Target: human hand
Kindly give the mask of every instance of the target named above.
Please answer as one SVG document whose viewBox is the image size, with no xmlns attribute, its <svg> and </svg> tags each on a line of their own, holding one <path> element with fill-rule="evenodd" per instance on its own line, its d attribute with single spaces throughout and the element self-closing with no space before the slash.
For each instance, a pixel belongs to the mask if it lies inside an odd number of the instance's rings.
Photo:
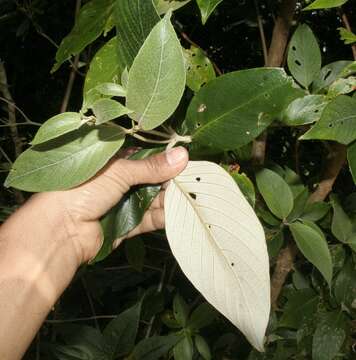
<svg viewBox="0 0 356 360">
<path fill-rule="evenodd" d="M 141 184 L 155 184 L 162 183 L 175 177 L 184 169 L 188 161 L 188 152 L 182 147 L 178 147 L 142 160 L 135 160 L 119 159 L 111 161 L 106 167 L 91 180 L 73 189 L 68 190 L 36 194 L 31 201 L 39 201 L 46 204 L 49 212 L 47 218 L 54 224 L 62 223 L 65 228 L 68 240 L 73 243 L 78 263 L 82 264 L 94 258 L 102 245 L 103 237 L 100 225 L 99 219 L 118 203 L 125 193 L 133 186 Z M 152 203 L 140 224 L 123 238 L 117 239 L 114 243 L 114 248 L 118 246 L 122 240 L 139 234 L 164 228 L 164 212 L 163 208 L 164 190 L 162 190 Z M 59 221 L 58 216 L 63 218 Z"/>
</svg>

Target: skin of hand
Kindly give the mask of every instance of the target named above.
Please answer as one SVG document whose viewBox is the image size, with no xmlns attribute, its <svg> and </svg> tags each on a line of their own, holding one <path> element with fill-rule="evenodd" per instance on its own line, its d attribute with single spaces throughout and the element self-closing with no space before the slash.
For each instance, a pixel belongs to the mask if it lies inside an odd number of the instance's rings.
<svg viewBox="0 0 356 360">
<path fill-rule="evenodd" d="M 106 167 L 91 180 L 71 190 L 42 193 L 34 195 L 0 227 L 0 360 L 14 360 L 21 359 L 48 313 L 72 279 L 80 265 L 94 258 L 101 246 L 103 240 L 99 219 L 113 207 L 132 186 L 143 184 L 154 184 L 163 183 L 175 177 L 186 167 L 188 160 L 188 152 L 181 146 L 142 160 L 119 159 L 111 161 Z M 164 211 L 163 207 L 164 189 L 153 202 L 139 225 L 124 238 L 132 237 L 142 233 L 164 228 Z M 124 237 L 114 242 L 116 248 Z"/>
</svg>

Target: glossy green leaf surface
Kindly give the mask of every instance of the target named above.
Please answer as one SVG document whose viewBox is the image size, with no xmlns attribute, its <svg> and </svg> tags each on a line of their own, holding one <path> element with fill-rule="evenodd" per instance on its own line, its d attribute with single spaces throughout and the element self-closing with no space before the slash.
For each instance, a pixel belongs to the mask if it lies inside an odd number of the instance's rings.
<svg viewBox="0 0 356 360">
<path fill-rule="evenodd" d="M 317 221 L 323 218 L 328 212 L 330 208 L 330 204 L 323 202 L 315 202 L 313 203 L 307 203 L 302 215 L 301 214 L 301 218 L 306 220 L 313 221 Z"/>
<path fill-rule="evenodd" d="M 356 142 L 348 146 L 347 155 L 348 162 L 351 173 L 355 184 L 356 184 Z"/>
<path fill-rule="evenodd" d="M 176 343 L 181 340 L 181 335 L 175 334 L 171 334 L 166 336 L 154 336 L 143 340 L 138 343 L 135 348 L 132 354 L 133 359 L 138 360 L 156 360 L 167 354 Z"/>
<path fill-rule="evenodd" d="M 312 139 L 327 140 L 333 140 L 346 145 L 356 140 L 356 99 L 343 95 L 336 98 L 326 106 L 319 121 L 307 132 L 299 139 L 306 140 Z"/>
<path fill-rule="evenodd" d="M 284 308 L 284 312 L 279 322 L 279 326 L 284 327 L 288 327 L 296 329 L 299 328 L 305 318 L 311 317 L 315 311 L 317 307 L 319 299 L 315 292 L 311 289 L 302 289 L 292 293 L 288 297 L 288 302 Z"/>
<path fill-rule="evenodd" d="M 268 207 L 274 215 L 281 219 L 286 218 L 292 210 L 294 201 L 293 199 L 293 195 L 288 185 L 282 177 L 276 173 L 271 170 L 267 169 L 263 169 L 256 174 L 256 180 L 258 188 Z M 280 194 L 277 197 L 276 194 Z"/>
<path fill-rule="evenodd" d="M 342 78 L 338 79 L 333 83 L 330 86 L 327 94 L 328 98 L 332 98 L 343 94 L 348 94 L 354 91 L 356 87 L 356 77 L 352 76 L 351 76 L 347 78 Z"/>
<path fill-rule="evenodd" d="M 64 136 L 33 147 L 27 150 L 20 155 L 14 164 L 5 182 L 5 186 L 11 186 L 23 190 L 33 192 L 59 190 L 67 189 L 78 185 L 84 182 L 96 174 L 120 148 L 123 144 L 125 139 L 125 133 L 119 128 L 111 128 L 103 127 L 93 128 L 85 126 Z"/>
<path fill-rule="evenodd" d="M 302 10 L 308 10 L 325 9 L 342 6 L 344 4 L 349 0 L 316 0 Z"/>
<path fill-rule="evenodd" d="M 173 349 L 174 359 L 177 360 L 192 360 L 193 358 L 193 354 L 194 350 L 192 340 L 190 336 L 185 336 L 182 340 L 177 343 Z"/>
<path fill-rule="evenodd" d="M 332 275 L 333 270 L 331 256 L 326 240 L 322 232 L 315 229 L 316 225 L 312 227 L 306 222 L 302 223 L 296 222 L 289 225 L 293 237 L 296 242 L 299 249 L 302 253 L 322 274 L 330 287 Z"/>
<path fill-rule="evenodd" d="M 73 55 L 80 53 L 85 47 L 99 37 L 99 36 L 104 30 L 108 18 L 113 10 L 113 0 L 93 0 L 86 3 L 80 10 L 74 27 L 71 31 L 62 41 L 56 55 L 56 63 L 51 71 L 56 71 L 64 61 L 68 59 Z"/>
<path fill-rule="evenodd" d="M 336 311 L 334 312 L 326 313 L 318 324 L 315 332 L 313 336 L 313 343 L 312 352 L 313 360 L 333 360 L 337 355 L 341 349 L 346 337 L 345 325 L 344 316 L 341 311 Z"/>
<path fill-rule="evenodd" d="M 86 107 L 90 105 L 96 98 L 100 98 L 100 94 L 95 91 L 94 95 L 96 95 L 94 99 L 89 99 L 88 92 L 93 89 L 97 86 L 103 83 L 111 82 L 118 83 L 120 79 L 120 75 L 121 73 L 118 65 L 117 42 L 118 41 L 116 37 L 114 37 L 101 47 L 94 56 L 90 64 L 89 69 L 86 75 L 85 80 L 83 93 L 84 95 L 84 103 Z M 89 96 L 93 98 L 93 95 Z"/>
<path fill-rule="evenodd" d="M 179 103 L 185 87 L 186 75 L 182 49 L 170 20 L 169 12 L 153 29 L 149 35 L 134 61 L 130 70 L 127 91 L 127 107 L 135 112 L 130 116 L 145 130 L 150 130 L 160 125 L 172 115 Z"/>
<path fill-rule="evenodd" d="M 318 43 L 311 29 L 305 24 L 300 24 L 293 35 L 289 45 L 288 56 L 287 60 L 289 69 L 294 78 L 303 86 L 306 88 L 310 85 L 320 70 L 321 66 L 321 55 Z"/>
<path fill-rule="evenodd" d="M 183 53 L 185 58 L 187 69 L 187 85 L 192 91 L 196 92 L 203 86 L 216 77 L 215 71 L 213 66 L 211 62 L 201 49 L 192 45 L 190 49 L 183 49 Z"/>
<path fill-rule="evenodd" d="M 96 125 L 99 125 L 127 114 L 130 114 L 132 111 L 127 108 L 117 101 L 111 99 L 107 99 L 99 99 L 92 104 L 92 109 L 96 119 L 95 121 Z"/>
<path fill-rule="evenodd" d="M 144 242 L 142 238 L 138 236 L 128 240 L 124 243 L 125 248 L 125 252 L 126 258 L 129 264 L 130 265 L 136 270 L 140 272 L 143 270 L 144 263 L 146 252 L 145 246 Z"/>
<path fill-rule="evenodd" d="M 113 359 L 128 353 L 133 350 L 138 329 L 140 319 L 141 309 L 141 301 L 121 313 L 106 326 L 103 332 L 104 338 L 111 356 Z"/>
<path fill-rule="evenodd" d="M 152 0 L 120 0 L 115 2 L 114 11 L 116 22 L 117 37 L 118 65 L 121 74 L 126 67 L 130 68 L 137 54 L 151 30 L 159 20 L 159 17 L 153 5 Z"/>
<path fill-rule="evenodd" d="M 342 61 L 337 61 L 326 65 L 321 69 L 319 73 L 313 81 L 312 86 L 313 93 L 317 93 L 328 87 L 330 85 L 336 80 L 341 77 L 351 75 L 347 71 L 348 67 L 354 63 L 351 61 L 340 60 Z"/>
<path fill-rule="evenodd" d="M 356 296 L 356 285 L 355 281 L 356 275 L 356 266 L 350 258 L 345 264 L 337 276 L 335 281 L 333 290 L 337 301 L 339 304 L 343 304 L 347 307 L 351 308 L 353 306 Z"/>
<path fill-rule="evenodd" d="M 83 124 L 80 114 L 75 112 L 66 112 L 55 116 L 46 121 L 40 128 L 37 132 L 34 138 L 31 142 L 31 145 L 36 145 L 53 139 L 77 129 Z"/>
<path fill-rule="evenodd" d="M 170 10 L 174 11 L 184 6 L 190 2 L 192 0 L 153 0 L 154 5 L 159 15 L 162 15 L 166 13 Z"/>
<path fill-rule="evenodd" d="M 294 88 L 292 78 L 287 76 L 283 70 L 275 68 L 256 68 L 228 73 L 211 81 L 200 90 L 193 98 L 188 108 L 185 123 L 188 133 L 193 136 L 193 141 L 203 145 L 223 150 L 235 149 L 248 143 L 255 138 L 275 120 L 279 118 L 282 111 L 291 101 L 303 95 L 303 91 Z"/>
<path fill-rule="evenodd" d="M 217 6 L 224 0 L 196 0 L 200 10 L 201 14 L 202 23 L 205 24 L 209 17 Z"/>
<path fill-rule="evenodd" d="M 328 101 L 325 96 L 319 95 L 308 95 L 302 98 L 298 98 L 291 102 L 283 113 L 282 118 L 282 122 L 290 126 L 297 126 L 315 122 L 320 119 L 322 112 L 327 104 Z"/>
</svg>

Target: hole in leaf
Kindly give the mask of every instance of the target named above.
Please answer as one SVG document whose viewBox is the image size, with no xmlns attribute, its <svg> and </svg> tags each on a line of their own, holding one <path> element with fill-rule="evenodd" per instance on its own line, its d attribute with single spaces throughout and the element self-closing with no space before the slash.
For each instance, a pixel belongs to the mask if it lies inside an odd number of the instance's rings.
<svg viewBox="0 0 356 360">
<path fill-rule="evenodd" d="M 201 65 L 197 65 L 196 68 L 199 69 L 201 68 Z"/>
<path fill-rule="evenodd" d="M 314 113 L 318 113 L 319 111 L 319 109 L 315 109 L 314 112 Z"/>
<path fill-rule="evenodd" d="M 208 64 L 206 62 L 205 67 L 208 67 Z"/>
<path fill-rule="evenodd" d="M 299 60 L 295 60 L 295 64 L 299 66 L 303 65 L 302 64 Z"/>
<path fill-rule="evenodd" d="M 201 85 L 202 88 L 205 84 L 206 86 L 206 82 L 203 82 Z"/>
<path fill-rule="evenodd" d="M 342 121 L 340 121 L 340 125 L 343 125 L 344 122 Z"/>
<path fill-rule="evenodd" d="M 296 47 L 294 46 L 292 46 L 292 50 L 295 51 L 296 51 Z"/>
<path fill-rule="evenodd" d="M 189 196 L 194 200 L 196 200 L 197 196 L 197 195 L 193 193 L 189 193 Z"/>
<path fill-rule="evenodd" d="M 208 228 L 211 229 L 211 225 L 208 225 Z"/>
<path fill-rule="evenodd" d="M 235 265 L 232 261 L 231 266 L 233 267 Z"/>
<path fill-rule="evenodd" d="M 197 123 L 197 127 L 200 127 L 201 125 L 201 123 Z"/>
<path fill-rule="evenodd" d="M 331 75 L 332 71 L 333 70 L 329 69 L 328 70 L 324 77 L 324 81 L 326 81 L 329 76 Z"/>
<path fill-rule="evenodd" d="M 331 123 L 329 123 L 328 127 L 331 128 L 333 127 L 333 124 Z"/>
<path fill-rule="evenodd" d="M 194 53 L 192 53 L 192 57 L 195 57 L 197 55 Z"/>
<path fill-rule="evenodd" d="M 196 177 L 196 181 L 200 182 L 201 180 L 201 178 L 200 177 Z"/>
</svg>

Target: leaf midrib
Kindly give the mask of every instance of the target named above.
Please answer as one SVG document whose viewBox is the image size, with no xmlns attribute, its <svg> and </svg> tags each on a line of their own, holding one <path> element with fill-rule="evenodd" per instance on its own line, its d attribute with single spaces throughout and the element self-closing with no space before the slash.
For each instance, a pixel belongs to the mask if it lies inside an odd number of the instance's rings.
<svg viewBox="0 0 356 360">
<path fill-rule="evenodd" d="M 119 135 L 120 133 L 118 132 L 96 142 L 86 147 L 81 149 L 77 152 L 76 153 L 72 153 L 68 156 L 60 160 L 53 163 L 42 166 L 27 172 L 21 175 L 15 176 L 14 176 L 8 184 L 10 184 L 16 180 L 30 175 L 34 173 L 42 170 L 59 164 L 72 158 L 77 156 L 82 152 L 99 145 L 103 143 L 104 141 L 102 140 L 109 140 Z"/>
</svg>

